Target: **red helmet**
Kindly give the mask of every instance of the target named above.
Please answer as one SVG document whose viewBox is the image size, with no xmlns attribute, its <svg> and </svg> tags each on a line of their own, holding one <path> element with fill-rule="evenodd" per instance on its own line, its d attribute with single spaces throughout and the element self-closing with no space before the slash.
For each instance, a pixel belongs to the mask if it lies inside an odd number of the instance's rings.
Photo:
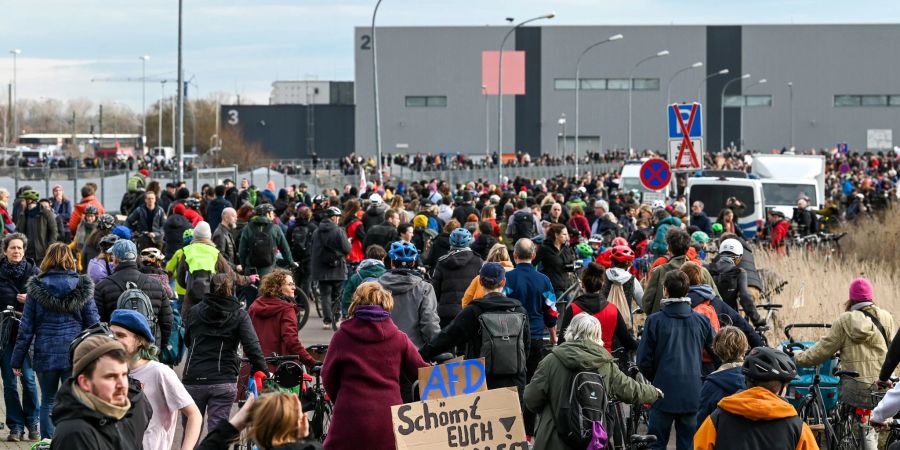
<svg viewBox="0 0 900 450">
<path fill-rule="evenodd" d="M 617 237 L 612 240 L 611 247 L 624 246 L 628 246 L 628 242 L 625 238 L 621 237 Z"/>
<path fill-rule="evenodd" d="M 619 245 L 612 248 L 610 257 L 612 261 L 617 262 L 632 262 L 635 258 L 635 254 L 629 246 L 625 245 Z"/>
</svg>

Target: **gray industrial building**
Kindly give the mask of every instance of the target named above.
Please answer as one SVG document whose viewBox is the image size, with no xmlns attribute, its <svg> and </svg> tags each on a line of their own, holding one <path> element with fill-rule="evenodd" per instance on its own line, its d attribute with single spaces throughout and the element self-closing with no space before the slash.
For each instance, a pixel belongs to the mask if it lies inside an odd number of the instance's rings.
<svg viewBox="0 0 900 450">
<path fill-rule="evenodd" d="M 662 150 L 667 144 L 666 94 L 671 76 L 699 60 L 705 66 L 679 73 L 671 87 L 672 101 L 694 102 L 705 77 L 727 68 L 731 74 L 711 77 L 701 90 L 704 120 L 704 142 L 708 152 L 720 149 L 721 94 L 726 82 L 748 72 L 751 78 L 730 84 L 725 96 L 724 143 L 739 143 L 743 128 L 744 148 L 766 151 L 795 144 L 798 149 L 832 147 L 843 141 L 853 150 L 892 148 L 891 133 L 900 121 L 900 25 L 752 25 L 744 26 L 548 26 L 519 28 L 504 49 L 525 51 L 525 95 L 504 96 L 503 153 L 519 150 L 535 155 L 574 149 L 574 71 L 577 57 L 587 46 L 619 33 L 625 38 L 596 47 L 584 59 L 581 67 L 580 152 L 626 147 L 628 139 L 628 74 L 639 60 L 667 49 L 671 54 L 649 60 L 634 71 L 632 148 Z M 488 95 L 487 118 L 482 90 L 482 51 L 496 51 L 508 27 L 379 27 L 377 36 L 382 152 L 459 152 L 474 155 L 497 151 L 497 97 Z M 355 29 L 355 150 L 370 155 L 375 151 L 371 40 L 368 26 Z M 559 119 L 566 116 L 564 148 Z M 486 149 L 486 118 L 489 122 L 489 144 Z"/>
</svg>

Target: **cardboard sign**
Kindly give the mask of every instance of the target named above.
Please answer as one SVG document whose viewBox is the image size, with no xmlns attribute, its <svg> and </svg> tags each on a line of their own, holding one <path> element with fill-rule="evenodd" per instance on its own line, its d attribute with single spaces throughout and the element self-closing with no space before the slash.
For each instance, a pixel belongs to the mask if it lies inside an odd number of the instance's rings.
<svg viewBox="0 0 900 450">
<path fill-rule="evenodd" d="M 391 407 L 394 433 L 397 450 L 444 450 L 450 448 L 462 448 L 474 450 L 528 450 L 517 391 L 513 388 L 501 388 L 466 395 L 404 404 Z"/>
<path fill-rule="evenodd" d="M 459 358 L 431 367 L 420 368 L 418 377 L 420 398 L 424 400 L 429 400 L 473 393 L 487 390 L 486 381 L 485 362 L 484 358 L 465 360 Z"/>
</svg>

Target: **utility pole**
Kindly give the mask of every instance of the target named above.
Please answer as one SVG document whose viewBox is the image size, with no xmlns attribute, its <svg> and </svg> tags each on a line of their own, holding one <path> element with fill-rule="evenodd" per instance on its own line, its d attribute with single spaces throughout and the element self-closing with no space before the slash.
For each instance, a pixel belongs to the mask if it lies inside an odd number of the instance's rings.
<svg viewBox="0 0 900 450">
<path fill-rule="evenodd" d="M 183 135 L 184 117 L 184 83 L 183 60 L 182 50 L 183 34 L 183 0 L 179 0 L 178 5 L 178 34 L 177 79 L 178 77 L 177 87 L 178 91 L 177 96 L 177 128 L 175 145 L 177 154 L 177 177 L 179 182 L 184 179 L 184 163 L 183 159 L 184 149 Z"/>
</svg>

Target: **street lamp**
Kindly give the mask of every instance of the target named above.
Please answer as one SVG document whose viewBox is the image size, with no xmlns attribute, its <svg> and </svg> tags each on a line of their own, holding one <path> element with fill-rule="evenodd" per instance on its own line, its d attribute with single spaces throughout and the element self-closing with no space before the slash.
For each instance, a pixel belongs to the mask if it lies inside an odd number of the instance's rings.
<svg viewBox="0 0 900 450">
<path fill-rule="evenodd" d="M 147 55 L 144 55 L 138 58 L 142 61 L 142 127 L 142 133 L 141 140 L 142 146 L 146 146 L 146 107 L 145 103 L 146 99 L 146 66 L 147 62 L 151 57 Z"/>
<path fill-rule="evenodd" d="M 722 75 L 726 75 L 730 73 L 730 70 L 726 68 L 714 73 L 708 75 L 699 83 L 697 91 L 697 101 L 702 104 L 702 87 L 706 84 L 708 80 L 714 77 Z"/>
<path fill-rule="evenodd" d="M 19 135 L 17 112 L 16 101 L 17 103 L 17 56 L 21 53 L 21 49 L 14 49 L 9 51 L 11 52 L 13 59 L 13 89 L 12 106 L 11 104 L 13 120 L 13 136 L 17 145 L 18 143 L 18 133 Z"/>
<path fill-rule="evenodd" d="M 566 133 L 565 129 L 566 121 L 565 115 L 563 112 L 558 120 L 558 124 L 561 126 L 562 142 L 562 164 L 565 164 L 565 160 L 567 147 L 566 140 Z"/>
<path fill-rule="evenodd" d="M 788 81 L 789 95 L 789 117 L 790 139 L 790 150 L 794 150 L 794 139 L 793 116 L 793 83 Z"/>
<path fill-rule="evenodd" d="M 752 75 L 748 73 L 732 79 L 726 82 L 723 87 L 720 98 L 720 151 L 724 151 L 724 100 L 725 92 L 728 86 L 733 82 L 745 79 L 749 79 Z"/>
<path fill-rule="evenodd" d="M 378 0 L 373 11 L 372 17 L 371 34 L 372 63 L 373 77 L 374 108 L 375 118 L 375 141 L 377 157 L 377 165 L 379 185 L 383 185 L 382 156 L 382 150 L 380 138 L 380 121 L 379 98 L 377 68 L 376 35 L 376 30 L 375 26 L 377 13 L 382 0 Z"/>
<path fill-rule="evenodd" d="M 503 48 L 507 40 L 511 35 L 515 31 L 526 24 L 536 21 L 546 19 L 553 19 L 556 13 L 552 12 L 547 14 L 532 18 L 521 22 L 512 27 L 505 35 L 501 42 L 498 60 L 498 88 L 497 92 L 498 102 L 498 166 L 498 185 L 502 184 L 502 166 L 503 162 L 502 157 L 502 110 L 503 100 L 502 81 L 502 76 L 503 68 L 502 64 L 503 58 Z"/>
<path fill-rule="evenodd" d="M 672 83 L 679 74 L 686 71 L 693 69 L 700 68 L 704 66 L 704 62 L 696 62 L 691 65 L 684 68 L 680 69 L 673 74 L 668 81 L 666 101 L 667 108 L 670 103 L 671 105 L 671 95 L 670 97 Z"/>
<path fill-rule="evenodd" d="M 743 109 L 746 105 L 746 98 L 744 94 L 748 90 L 752 87 L 762 84 L 766 83 L 767 79 L 763 78 L 756 82 L 751 84 L 744 88 L 742 94 L 741 98 L 740 119 L 740 140 L 739 138 L 740 150 L 743 151 L 744 149 L 744 132 L 743 121 L 744 117 L 743 113 Z"/>
<path fill-rule="evenodd" d="M 575 175 L 578 176 L 579 172 L 579 125 L 580 77 L 580 65 L 583 57 L 591 50 L 602 44 L 623 39 L 623 34 L 616 34 L 602 41 L 593 44 L 587 47 L 579 56 L 576 63 L 575 78 L 575 163 Z"/>
<path fill-rule="evenodd" d="M 629 80 L 628 93 L 628 144 L 627 148 L 629 152 L 632 148 L 632 104 L 633 82 L 633 75 L 635 70 L 642 64 L 652 59 L 668 55 L 671 53 L 667 50 L 663 50 L 653 55 L 643 58 L 635 64 L 629 73 L 628 80 Z"/>
</svg>

